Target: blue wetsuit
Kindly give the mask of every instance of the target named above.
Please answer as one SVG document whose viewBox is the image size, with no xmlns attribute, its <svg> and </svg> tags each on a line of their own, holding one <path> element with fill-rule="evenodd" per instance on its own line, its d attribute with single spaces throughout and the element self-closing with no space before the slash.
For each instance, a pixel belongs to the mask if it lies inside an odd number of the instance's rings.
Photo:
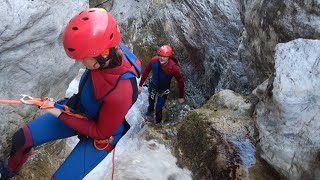
<svg viewBox="0 0 320 180">
<path fill-rule="evenodd" d="M 136 77 L 139 77 L 141 64 L 138 59 L 132 60 L 132 56 L 135 58 L 121 43 L 120 47 L 125 53 L 122 59 L 122 64 L 117 67 L 109 69 L 87 70 L 83 75 L 80 81 L 79 93 L 71 98 L 67 101 L 63 100 L 58 103 L 65 103 L 79 113 L 85 116 L 86 118 L 75 117 L 66 113 L 62 113 L 58 118 L 48 113 L 41 116 L 35 119 L 17 131 L 13 136 L 11 153 L 8 161 L 7 170 L 14 173 L 18 172 L 31 153 L 31 148 L 41 145 L 48 142 L 73 136 L 79 135 L 80 140 L 71 153 L 52 177 L 52 179 L 62 180 L 81 179 L 87 175 L 92 169 L 102 161 L 115 146 L 120 139 L 128 130 L 131 126 L 125 121 L 125 116 L 130 108 L 136 100 L 138 95 Z M 99 150 L 94 146 L 93 141 L 98 140 L 109 139 L 110 136 L 114 140 L 103 150 Z"/>
</svg>

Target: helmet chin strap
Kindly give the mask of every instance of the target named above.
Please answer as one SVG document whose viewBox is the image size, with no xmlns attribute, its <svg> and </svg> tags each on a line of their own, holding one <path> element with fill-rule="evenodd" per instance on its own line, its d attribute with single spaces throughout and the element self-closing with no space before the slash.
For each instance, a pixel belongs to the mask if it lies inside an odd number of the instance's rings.
<svg viewBox="0 0 320 180">
<path fill-rule="evenodd" d="M 108 67 L 105 67 L 105 65 L 107 61 L 107 60 L 112 59 L 115 55 L 116 57 L 116 49 L 114 48 L 110 48 L 110 51 L 107 57 L 102 57 L 104 56 L 100 55 L 96 57 L 95 58 L 99 64 L 100 66 L 99 70 L 100 69 L 105 69 Z"/>
</svg>

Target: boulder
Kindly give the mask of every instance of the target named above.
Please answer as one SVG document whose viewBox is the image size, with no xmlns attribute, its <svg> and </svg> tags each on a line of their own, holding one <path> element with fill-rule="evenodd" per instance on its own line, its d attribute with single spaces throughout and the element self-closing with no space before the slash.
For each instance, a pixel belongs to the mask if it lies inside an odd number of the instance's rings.
<svg viewBox="0 0 320 180">
<path fill-rule="evenodd" d="M 275 61 L 275 74 L 255 91 L 260 100 L 256 108 L 256 120 L 259 133 L 260 144 L 263 158 L 284 176 L 290 179 L 317 179 L 320 175 L 319 151 L 320 147 L 320 142 L 319 140 L 320 134 L 319 130 L 320 126 L 320 112 L 319 108 L 320 102 L 320 92 L 319 94 L 320 83 L 319 79 L 320 75 L 320 51 L 319 53 L 320 44 L 320 40 L 312 40 L 299 39 L 286 43 L 281 43 L 276 46 Z"/>
<path fill-rule="evenodd" d="M 178 162 L 192 171 L 194 179 L 244 179 L 251 176 L 257 178 L 266 177 L 273 179 L 266 172 L 264 164 L 257 163 L 255 158 L 256 152 L 253 142 L 254 132 L 254 122 L 252 116 L 256 99 L 253 97 L 244 97 L 230 90 L 224 90 L 212 96 L 205 105 L 198 109 L 193 110 L 188 113 L 185 121 L 180 124 L 175 142 L 175 153 L 178 158 Z M 254 164 L 258 164 L 260 167 L 255 166 L 255 170 L 248 173 L 248 169 L 252 167 Z"/>
</svg>

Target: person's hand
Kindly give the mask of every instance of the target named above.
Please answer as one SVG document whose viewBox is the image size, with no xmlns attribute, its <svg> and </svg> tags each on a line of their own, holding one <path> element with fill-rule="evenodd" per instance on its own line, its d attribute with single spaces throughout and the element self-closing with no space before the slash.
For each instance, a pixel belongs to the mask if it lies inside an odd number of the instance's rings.
<svg viewBox="0 0 320 180">
<path fill-rule="evenodd" d="M 59 117 L 61 113 L 62 113 L 60 109 L 54 108 L 46 108 L 48 109 L 43 109 L 46 111 L 50 113 L 56 117 Z M 43 105 L 45 106 L 43 107 L 54 107 L 55 102 L 51 101 L 47 101 L 49 100 L 45 101 Z"/>
<path fill-rule="evenodd" d="M 142 87 L 140 85 L 138 88 L 138 93 L 140 94 L 142 90 Z"/>
<path fill-rule="evenodd" d="M 185 99 L 183 98 L 178 98 L 178 102 L 181 104 L 185 102 Z"/>
<path fill-rule="evenodd" d="M 47 100 L 44 101 L 42 106 L 44 107 L 54 107 L 55 102 Z M 49 108 L 49 109 L 50 109 L 51 108 Z"/>
</svg>

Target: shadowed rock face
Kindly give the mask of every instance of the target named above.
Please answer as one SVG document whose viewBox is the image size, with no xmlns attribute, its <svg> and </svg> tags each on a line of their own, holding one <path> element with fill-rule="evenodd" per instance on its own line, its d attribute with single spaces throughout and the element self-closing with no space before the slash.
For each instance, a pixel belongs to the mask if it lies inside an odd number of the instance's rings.
<svg viewBox="0 0 320 180">
<path fill-rule="evenodd" d="M 270 76 L 274 71 L 274 52 L 275 46 L 279 43 L 287 42 L 298 38 L 313 39 L 320 39 L 320 5 L 319 1 L 313 0 L 302 1 L 286 0 L 275 0 L 271 1 L 267 0 L 240 0 L 240 8 L 241 20 L 244 26 L 244 30 L 242 33 L 242 42 L 239 48 L 240 61 L 248 63 L 246 69 L 248 77 L 254 86 L 257 86 Z"/>
<path fill-rule="evenodd" d="M 68 1 L 48 1 L 36 0 L 30 1 L 17 0 L 13 1 L 0 1 L 0 23 L 1 21 L 0 33 L 0 99 L 19 99 L 21 94 L 27 94 L 36 97 L 51 97 L 56 100 L 64 96 L 66 88 L 78 71 L 79 67 L 75 62 L 67 57 L 64 51 L 62 44 L 61 35 L 68 20 L 79 11 L 87 7 L 88 2 L 78 0 L 71 3 Z M 14 132 L 20 127 L 36 117 L 41 113 L 36 107 L 13 105 L 0 105 L 0 130 L 1 134 L 0 143 L 0 159 L 7 158 L 11 147 L 11 138 Z M 33 178 L 40 177 L 49 178 L 58 166 L 59 162 L 59 158 L 64 157 L 60 151 L 51 153 L 44 151 L 39 148 L 35 154 L 30 159 L 29 163 L 36 164 L 40 161 L 53 163 L 49 165 L 43 162 L 39 172 L 33 172 Z M 51 148 L 63 147 L 64 143 L 59 144 Z M 32 179 L 30 176 L 24 177 L 22 175 L 21 179 Z M 37 158 L 39 155 L 48 158 Z M 44 167 L 48 167 L 48 169 L 41 169 Z M 29 167 L 32 171 L 35 169 Z M 50 171 L 50 173 L 42 173 Z"/>
<path fill-rule="evenodd" d="M 302 2 L 288 1 L 246 1 L 242 0 L 214 1 L 164 1 L 130 1 L 120 0 L 113 3 L 112 11 L 120 25 L 124 41 L 132 45 L 134 51 L 146 64 L 149 59 L 156 54 L 158 48 L 164 44 L 172 44 L 174 51 L 174 56 L 178 58 L 186 81 L 186 92 L 191 104 L 198 107 L 211 97 L 215 92 L 224 89 L 230 89 L 243 94 L 248 94 L 258 85 L 270 76 L 274 70 L 274 49 L 277 43 L 290 41 L 296 38 L 319 38 L 319 3 L 311 0 Z M 243 24 L 241 26 L 240 17 Z"/>
<path fill-rule="evenodd" d="M 119 0 L 114 2 L 111 12 L 119 22 L 124 41 L 129 45 L 131 44 L 134 52 L 142 60 L 144 65 L 148 62 L 151 57 L 156 55 L 158 48 L 164 44 L 171 44 L 173 47 L 174 55 L 179 61 L 180 66 L 183 72 L 186 83 L 186 93 L 190 100 L 190 104 L 198 106 L 204 103 L 217 90 L 228 88 L 241 92 L 245 92 L 249 86 L 243 67 L 242 62 L 237 61 L 237 50 L 239 45 L 240 23 L 240 18 L 237 0 L 229 0 L 207 1 L 203 0 L 197 1 L 167 1 L 163 0 L 139 1 L 131 1 Z"/>
<path fill-rule="evenodd" d="M 292 1 L 214 1 L 147 1 L 137 1 L 125 2 L 121 0 L 114 3 L 112 11 L 119 23 L 123 36 L 123 40 L 132 45 L 135 52 L 146 64 L 149 59 L 156 54 L 158 48 L 164 44 L 172 44 L 174 51 L 174 56 L 178 58 L 186 81 L 187 94 L 191 103 L 197 107 L 205 102 L 215 92 L 224 89 L 230 89 L 243 94 L 248 94 L 258 85 L 270 76 L 274 70 L 274 48 L 278 42 L 287 42 L 296 38 L 319 38 L 319 4 L 315 1 L 296 2 Z M 243 24 L 240 23 L 240 17 Z"/>
</svg>

